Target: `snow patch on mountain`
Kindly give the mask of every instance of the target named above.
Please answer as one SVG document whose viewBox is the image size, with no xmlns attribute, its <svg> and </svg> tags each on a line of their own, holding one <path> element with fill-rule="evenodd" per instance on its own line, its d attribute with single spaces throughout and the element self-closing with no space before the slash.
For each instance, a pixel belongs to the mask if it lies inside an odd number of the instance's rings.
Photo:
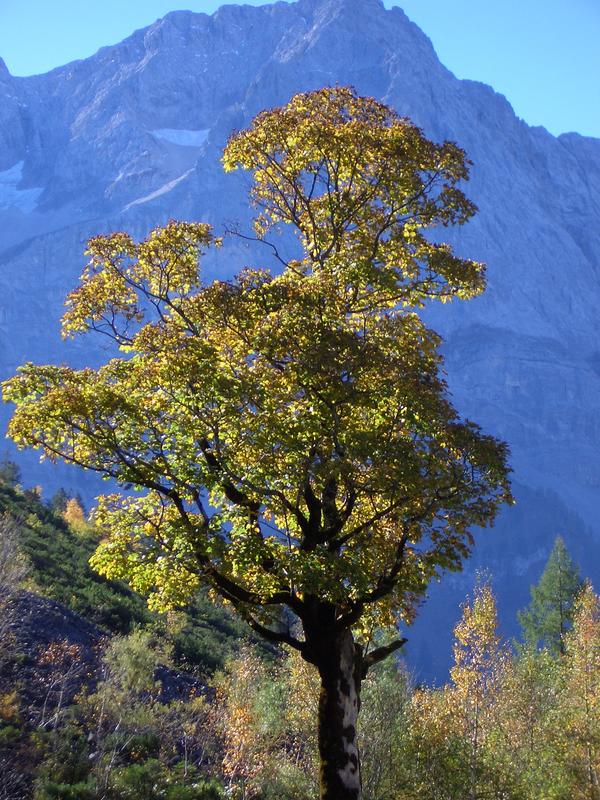
<svg viewBox="0 0 600 800">
<path fill-rule="evenodd" d="M 24 161 L 19 161 L 8 169 L 0 172 L 0 208 L 6 209 L 11 208 L 16 208 L 24 213 L 32 213 L 36 208 L 38 199 L 44 189 L 37 187 L 26 189 L 20 189 L 18 188 L 23 179 L 23 173 Z"/>
<path fill-rule="evenodd" d="M 160 129 L 151 131 L 152 135 L 157 139 L 166 141 L 180 146 L 193 147 L 199 148 L 204 144 L 208 136 L 210 129 L 186 130 L 188 129 Z"/>
<path fill-rule="evenodd" d="M 176 178 L 166 183 L 151 193 L 143 197 L 136 199 L 125 206 L 124 211 L 126 211 L 135 206 L 147 203 L 160 197 L 171 191 L 179 184 L 183 181 L 195 170 L 190 169 Z"/>
</svg>

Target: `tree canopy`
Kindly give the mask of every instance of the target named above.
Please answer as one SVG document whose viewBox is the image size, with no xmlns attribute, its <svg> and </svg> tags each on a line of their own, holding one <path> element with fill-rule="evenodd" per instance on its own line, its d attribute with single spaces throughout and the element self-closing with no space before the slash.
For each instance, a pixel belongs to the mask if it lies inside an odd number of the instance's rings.
<svg viewBox="0 0 600 800">
<path fill-rule="evenodd" d="M 296 95 L 287 106 L 259 114 L 248 129 L 232 135 L 223 156 L 224 168 L 251 170 L 256 236 L 265 241 L 274 225 L 292 224 L 302 249 L 302 258 L 287 260 L 272 246 L 283 267 L 276 276 L 266 269 L 245 269 L 233 280 L 204 283 L 197 265 L 207 249 L 220 245 L 207 224 L 171 221 L 138 243 L 124 232 L 92 238 L 81 283 L 69 296 L 62 329 L 66 336 L 96 331 L 114 337 L 122 352 L 97 370 L 27 364 L 3 386 L 5 399 L 16 404 L 9 432 L 18 445 L 40 447 L 44 454 L 96 471 L 138 491 L 101 496 L 94 517 L 105 535 L 93 560 L 106 576 L 126 579 L 158 609 L 187 601 L 203 583 L 232 603 L 259 633 L 297 649 L 325 675 L 349 641 L 359 676 L 402 641 L 367 653 L 370 630 L 410 619 L 430 580 L 444 569 L 459 569 L 472 544 L 471 526 L 491 524 L 500 505 L 510 500 L 505 445 L 459 417 L 450 402 L 441 370 L 440 338 L 427 328 L 414 310 L 429 299 L 471 298 L 484 289 L 484 266 L 455 256 L 448 245 L 430 241 L 428 229 L 466 221 L 476 210 L 459 187 L 468 174 L 464 152 L 453 143 L 433 144 L 414 125 L 385 106 L 343 87 Z M 282 605 L 299 621 L 302 633 L 281 622 Z"/>
</svg>

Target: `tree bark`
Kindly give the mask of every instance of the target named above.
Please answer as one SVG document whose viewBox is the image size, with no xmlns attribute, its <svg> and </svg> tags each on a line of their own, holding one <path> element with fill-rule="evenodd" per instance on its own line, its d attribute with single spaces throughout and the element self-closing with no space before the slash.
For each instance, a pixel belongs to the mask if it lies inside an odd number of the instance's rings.
<svg viewBox="0 0 600 800">
<path fill-rule="evenodd" d="M 332 636 L 326 649 L 321 651 L 317 665 L 321 680 L 319 704 L 318 737 L 320 760 L 320 800 L 360 800 L 362 794 L 359 753 L 357 743 L 357 721 L 360 708 L 360 687 L 362 676 L 362 665 L 359 651 L 355 646 L 351 630 L 345 629 Z"/>
</svg>

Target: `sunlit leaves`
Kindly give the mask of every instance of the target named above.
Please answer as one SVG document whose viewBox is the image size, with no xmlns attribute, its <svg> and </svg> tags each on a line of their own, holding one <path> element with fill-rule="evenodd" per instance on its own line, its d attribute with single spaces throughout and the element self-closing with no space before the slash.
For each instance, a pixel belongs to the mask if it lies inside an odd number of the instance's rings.
<svg viewBox="0 0 600 800">
<path fill-rule="evenodd" d="M 360 298 L 362 286 L 370 286 L 370 303 L 375 295 L 382 303 L 418 305 L 428 298 L 471 297 L 484 289 L 484 265 L 455 257 L 448 245 L 432 244 L 423 234 L 423 229 L 465 223 L 476 209 L 458 186 L 469 177 L 464 151 L 449 141 L 438 145 L 428 140 L 415 125 L 371 98 L 361 98 L 345 86 L 296 95 L 286 106 L 259 114 L 248 129 L 232 135 L 222 158 L 226 171 L 241 167 L 252 171 L 254 183 L 250 195 L 258 211 L 254 226 L 258 236 L 265 237 L 273 226 L 281 222 L 292 224 L 299 233 L 306 256 L 303 266 L 306 270 L 328 269 L 354 289 Z"/>
<path fill-rule="evenodd" d="M 141 321 L 149 307 L 161 305 L 177 307 L 182 297 L 199 286 L 198 259 L 204 248 L 215 241 L 210 232 L 210 226 L 200 223 L 190 223 L 171 221 L 163 228 L 155 228 L 144 241 L 136 244 L 128 234 L 120 232 L 106 236 L 96 236 L 89 241 L 86 254 L 91 258 L 81 277 L 80 284 L 69 296 L 66 303 L 67 309 L 62 321 L 62 330 L 65 337 L 91 329 L 96 329 L 111 334 L 118 333 L 122 342 L 126 342 L 127 323 Z M 140 295 L 144 296 L 146 303 L 140 303 Z"/>
<path fill-rule="evenodd" d="M 225 167 L 243 166 L 252 169 L 261 236 L 279 219 L 296 226 L 305 254 L 275 276 L 265 270 L 246 269 L 231 281 L 201 282 L 198 257 L 216 242 L 206 224 L 171 222 L 139 243 L 122 233 L 94 238 L 89 246 L 90 263 L 69 299 L 62 327 L 66 335 L 95 329 L 114 338 L 124 352 L 98 370 L 26 365 L 4 386 L 5 398 L 17 406 L 9 432 L 19 446 L 38 446 L 46 456 L 78 464 L 112 478 L 136 494 L 101 498 L 95 520 L 106 535 L 93 562 L 105 575 L 127 580 L 159 609 L 182 603 L 204 582 L 256 621 L 272 620 L 271 608 L 286 603 L 299 615 L 316 597 L 367 639 L 369 628 L 411 619 L 430 580 L 442 570 L 459 569 L 471 546 L 471 526 L 490 524 L 500 504 L 510 499 L 504 445 L 458 417 L 447 396 L 438 338 L 413 311 L 429 297 L 471 296 L 483 288 L 483 266 L 456 257 L 447 245 L 431 243 L 424 229 L 467 220 L 474 210 L 457 185 L 468 176 L 463 152 L 451 143 L 436 145 L 384 106 L 341 88 L 296 96 L 287 107 L 259 115 L 249 130 L 232 137 L 224 155 Z"/>
<path fill-rule="evenodd" d="M 199 586 L 198 567 L 195 550 L 205 548 L 205 540 L 199 536 L 191 539 L 175 507 L 164 502 L 158 493 L 152 492 L 142 497 L 122 497 L 118 495 L 107 495 L 100 498 L 94 513 L 94 520 L 100 529 L 108 527 L 112 534 L 101 542 L 91 561 L 93 567 L 110 578 L 127 580 L 136 591 L 149 596 L 149 606 L 157 610 L 163 611 L 186 602 L 195 592 Z"/>
</svg>

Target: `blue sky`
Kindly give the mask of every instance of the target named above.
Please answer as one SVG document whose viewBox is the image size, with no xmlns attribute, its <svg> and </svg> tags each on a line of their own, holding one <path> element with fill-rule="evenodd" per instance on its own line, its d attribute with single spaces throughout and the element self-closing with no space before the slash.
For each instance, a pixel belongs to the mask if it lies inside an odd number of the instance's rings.
<svg viewBox="0 0 600 800">
<path fill-rule="evenodd" d="M 385 0 L 387 5 L 400 5 L 432 40 L 442 62 L 459 77 L 482 80 L 507 96 L 517 114 L 531 124 L 543 125 L 555 134 L 574 130 L 583 134 L 600 137 L 600 0 L 437 0 Z M 216 0 L 0 0 L 0 53 L 13 75 L 28 75 L 42 72 L 72 60 L 92 55 L 100 46 L 117 43 L 137 28 L 144 27 L 169 11 L 180 8 L 211 12 L 221 4 Z"/>
</svg>

